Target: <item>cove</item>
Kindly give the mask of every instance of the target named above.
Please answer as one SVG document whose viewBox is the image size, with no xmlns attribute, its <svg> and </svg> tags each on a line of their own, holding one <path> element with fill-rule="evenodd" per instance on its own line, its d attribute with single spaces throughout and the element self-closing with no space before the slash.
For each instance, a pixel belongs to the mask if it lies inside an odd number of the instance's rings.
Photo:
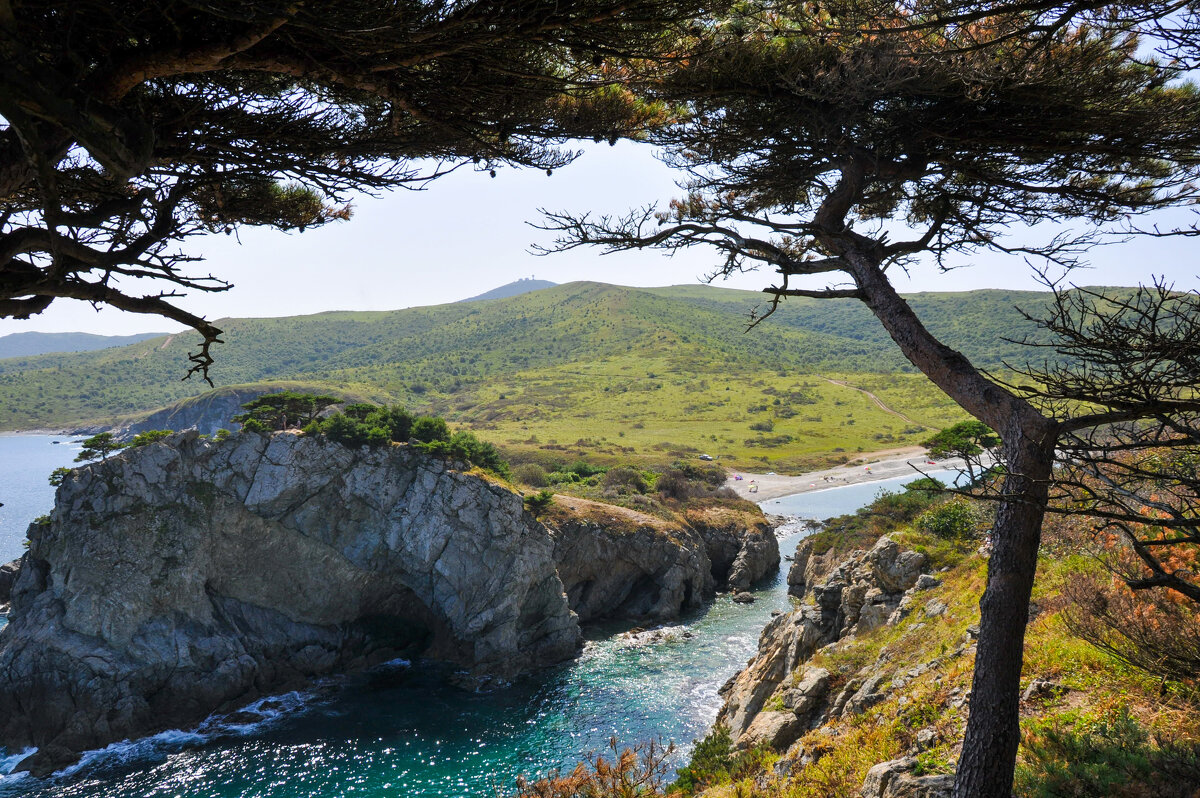
<svg viewBox="0 0 1200 798">
<path fill-rule="evenodd" d="M 623 633 L 620 627 L 592 627 L 583 655 L 577 661 L 524 678 L 510 689 L 474 695 L 444 685 L 442 675 L 429 667 L 397 665 L 371 673 L 321 685 L 310 691 L 261 701 L 228 721 L 192 732 L 168 733 L 89 755 L 80 765 L 55 778 L 41 781 L 22 776 L 0 778 L 0 796 L 112 796 L 116 798 L 230 796 L 488 796 L 511 789 L 517 774 L 537 775 L 557 766 L 568 770 L 591 751 L 604 751 L 611 736 L 627 745 L 654 737 L 679 743 L 675 762 L 682 765 L 693 740 L 706 733 L 721 703 L 716 690 L 754 654 L 759 633 L 773 611 L 788 609 L 785 570 L 757 591 L 757 603 L 739 606 L 723 595 L 699 612 L 664 630 L 660 641 Z M 885 483 L 844 487 L 765 502 L 766 511 L 806 517 L 823 517 L 855 510 L 884 487 L 898 488 L 908 477 Z M 805 532 L 795 525 L 781 541 L 781 550 L 789 554 Z M 2 458 L 6 471 L 13 459 Z"/>
</svg>

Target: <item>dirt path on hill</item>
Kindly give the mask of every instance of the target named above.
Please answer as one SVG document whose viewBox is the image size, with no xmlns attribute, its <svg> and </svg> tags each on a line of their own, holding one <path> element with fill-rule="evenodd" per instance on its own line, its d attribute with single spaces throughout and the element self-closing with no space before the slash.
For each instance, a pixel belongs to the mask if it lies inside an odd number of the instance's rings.
<svg viewBox="0 0 1200 798">
<path fill-rule="evenodd" d="M 893 409 L 888 406 L 875 394 L 867 390 L 852 385 L 845 381 L 832 379 L 825 377 L 820 378 L 830 383 L 857 391 L 865 395 L 873 401 L 880 409 L 901 419 L 911 425 L 929 429 L 927 425 L 920 423 Z"/>
</svg>

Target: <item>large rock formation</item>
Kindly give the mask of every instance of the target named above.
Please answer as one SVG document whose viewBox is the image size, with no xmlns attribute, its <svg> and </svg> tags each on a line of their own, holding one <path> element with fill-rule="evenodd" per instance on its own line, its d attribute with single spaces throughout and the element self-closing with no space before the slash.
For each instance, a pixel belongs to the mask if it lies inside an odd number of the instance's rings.
<svg viewBox="0 0 1200 798">
<path fill-rule="evenodd" d="M 21 564 L 24 558 L 20 558 L 0 566 L 0 610 L 6 610 L 9 603 L 13 587 L 20 570 Z"/>
<path fill-rule="evenodd" d="M 708 500 L 694 503 L 683 513 L 686 524 L 698 532 L 703 540 L 715 583 L 733 592 L 744 591 L 767 576 L 776 573 L 781 560 L 777 538 L 773 527 L 757 509 L 752 514 L 728 502 Z"/>
<path fill-rule="evenodd" d="M 813 601 L 773 619 L 762 631 L 756 656 L 720 689 L 724 702 L 716 722 L 729 727 L 733 739 L 743 748 L 763 742 L 781 751 L 831 716 L 860 713 L 881 699 L 882 678 L 852 681 L 836 695 L 830 693 L 830 673 L 803 665 L 821 647 L 850 636 L 862 634 L 903 617 L 917 588 L 927 559 L 920 553 L 902 550 L 893 539 L 882 536 L 870 550 L 857 550 L 831 569 L 822 583 L 809 586 Z"/>
<path fill-rule="evenodd" d="M 703 540 L 697 532 L 681 525 L 624 508 L 560 495 L 555 512 L 546 521 L 555 542 L 555 562 L 572 610 L 585 622 L 605 618 L 623 618 L 658 621 L 675 618 L 685 609 L 696 607 L 712 592 L 714 584 Z"/>
<path fill-rule="evenodd" d="M 698 606 L 718 588 L 741 592 L 778 569 L 780 559 L 778 543 L 771 526 L 756 507 L 717 502 L 696 502 L 674 520 L 667 520 L 626 508 L 561 495 L 545 520 L 555 541 L 555 560 L 571 606 L 582 621 L 614 618 L 659 621 L 676 618 L 684 611 Z"/>
<path fill-rule="evenodd" d="M 246 433 L 218 443 L 187 433 L 83 468 L 66 477 L 48 523 L 29 528 L 30 550 L 13 590 L 10 623 L 0 634 L 0 743 L 12 751 L 35 745 L 42 750 L 22 766 L 40 773 L 61 765 L 79 752 L 124 738 L 187 724 L 258 695 L 290 688 L 314 676 L 368 665 L 397 656 L 424 655 L 455 663 L 476 679 L 504 678 L 575 655 L 580 633 L 553 565 L 554 543 L 510 489 L 400 446 L 356 450 L 317 438 L 281 433 L 270 438 Z"/>
</svg>

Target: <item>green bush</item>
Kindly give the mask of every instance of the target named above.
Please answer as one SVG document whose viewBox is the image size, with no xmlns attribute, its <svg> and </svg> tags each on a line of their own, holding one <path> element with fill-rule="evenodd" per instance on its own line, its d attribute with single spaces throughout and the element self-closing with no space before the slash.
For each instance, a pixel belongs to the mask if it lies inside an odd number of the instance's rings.
<svg viewBox="0 0 1200 798">
<path fill-rule="evenodd" d="M 605 487 L 622 488 L 638 493 L 644 493 L 649 489 L 650 483 L 645 473 L 638 469 L 630 466 L 618 466 L 608 470 L 601 481 Z"/>
<path fill-rule="evenodd" d="M 56 487 L 60 486 L 64 480 L 72 471 L 72 469 L 65 467 L 58 467 L 53 470 L 49 476 L 48 480 L 50 485 Z"/>
<path fill-rule="evenodd" d="M 677 778 L 667 792 L 682 791 L 686 793 L 694 793 L 706 787 L 742 779 L 761 770 L 765 759 L 772 754 L 766 746 L 758 746 L 745 751 L 735 752 L 728 727 L 719 724 L 705 737 L 698 741 L 687 766 L 677 770 Z"/>
<path fill-rule="evenodd" d="M 435 441 L 449 441 L 450 433 L 445 420 L 437 417 L 423 416 L 416 418 L 413 422 L 410 435 L 412 439 L 424 443 L 431 443 Z"/>
<path fill-rule="evenodd" d="M 513 471 L 515 477 L 518 482 L 533 487 L 545 487 L 550 484 L 548 479 L 546 470 L 540 465 L 533 463 L 525 463 L 516 467 Z"/>
<path fill-rule="evenodd" d="M 542 490 L 538 492 L 524 497 L 524 506 L 535 518 L 540 516 L 553 502 L 553 494 L 547 490 Z"/>
<path fill-rule="evenodd" d="M 127 443 L 125 447 L 130 448 L 143 446 L 161 440 L 175 433 L 170 430 L 150 430 L 138 434 Z"/>
<path fill-rule="evenodd" d="M 940 538 L 952 540 L 962 539 L 974 536 L 976 530 L 977 518 L 975 510 L 965 499 L 956 498 L 928 510 L 920 515 L 914 522 L 914 527 L 920 531 Z"/>
<path fill-rule="evenodd" d="M 1150 796 L 1162 798 L 1191 798 L 1200 779 L 1200 745 L 1155 742 L 1124 707 L 1098 718 L 1078 713 L 1068 713 L 1044 720 L 1031 720 L 1026 723 L 1021 761 L 1016 772 L 1015 793 L 1030 798 L 1058 798 L 1062 796 L 1111 796 L 1115 798 Z"/>
</svg>

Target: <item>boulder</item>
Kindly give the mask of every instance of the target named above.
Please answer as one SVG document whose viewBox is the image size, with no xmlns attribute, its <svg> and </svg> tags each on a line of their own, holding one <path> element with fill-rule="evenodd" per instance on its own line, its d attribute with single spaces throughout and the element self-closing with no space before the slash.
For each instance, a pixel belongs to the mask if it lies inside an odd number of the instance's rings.
<svg viewBox="0 0 1200 798">
<path fill-rule="evenodd" d="M 313 677 L 366 667 L 398 656 L 435 658 L 457 665 L 475 685 L 572 658 L 580 643 L 579 627 L 555 570 L 553 541 L 546 529 L 523 510 L 521 497 L 502 485 L 401 445 L 355 449 L 314 436 L 240 434 L 218 442 L 189 432 L 73 470 L 60 488 L 49 522 L 29 527 L 30 548 L 13 590 L 9 624 L 0 634 L 0 744 L 11 750 L 42 749 L 19 768 L 41 772 L 61 766 L 65 750 L 70 756 L 123 739 L 196 723 L 212 712 L 305 684 Z"/>
<path fill-rule="evenodd" d="M 916 765 L 916 759 L 910 757 L 877 764 L 869 770 L 861 790 L 862 798 L 950 798 L 954 779 L 953 775 L 937 775 L 915 776 L 910 773 Z"/>
<path fill-rule="evenodd" d="M 898 543 L 887 535 L 880 538 L 866 556 L 866 563 L 871 568 L 875 582 L 881 590 L 891 593 L 902 593 L 915 585 L 927 563 L 927 557 L 923 554 L 913 551 L 902 551 Z"/>
<path fill-rule="evenodd" d="M 803 720 L 791 711 L 763 711 L 756 715 L 750 725 L 742 735 L 738 742 L 738 746 L 747 747 L 764 744 L 775 750 L 784 750 L 803 735 L 807 728 Z"/>
</svg>

